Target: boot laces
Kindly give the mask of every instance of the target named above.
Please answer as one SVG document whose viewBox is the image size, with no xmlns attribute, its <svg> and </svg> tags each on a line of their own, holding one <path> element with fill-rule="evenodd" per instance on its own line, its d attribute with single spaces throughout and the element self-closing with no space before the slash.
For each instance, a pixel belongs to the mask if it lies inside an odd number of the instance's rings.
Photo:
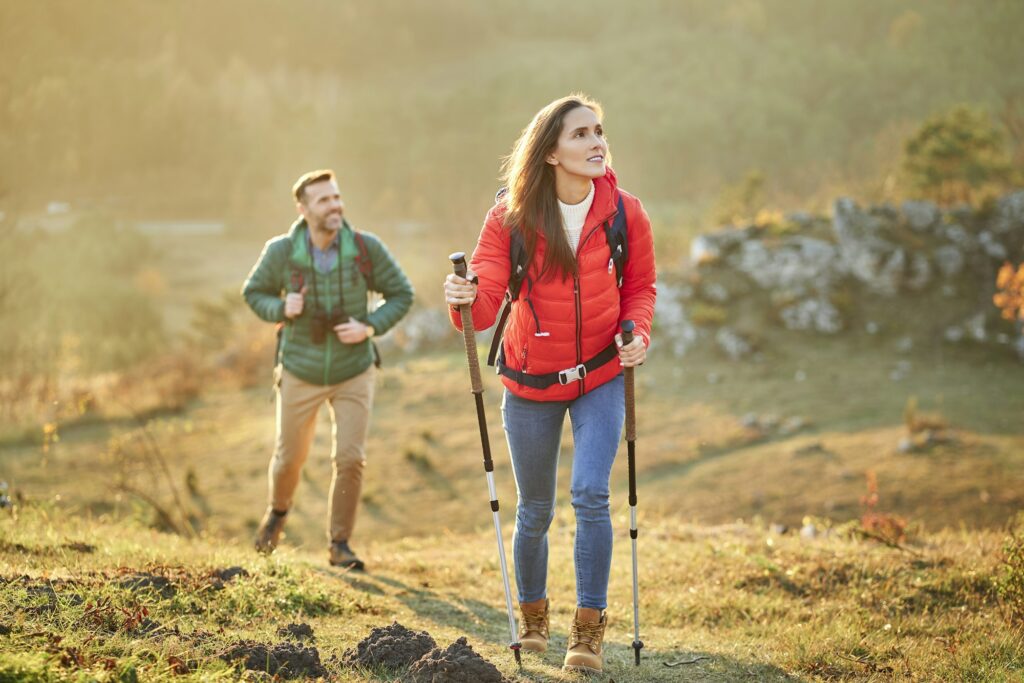
<svg viewBox="0 0 1024 683">
<path fill-rule="evenodd" d="M 604 632 L 604 622 L 583 622 L 574 620 L 571 630 L 570 639 L 571 643 L 569 649 L 581 644 L 587 645 L 596 655 L 599 652 Z"/>
<path fill-rule="evenodd" d="M 546 611 L 529 612 L 523 609 L 522 614 L 522 629 L 523 635 L 530 631 L 537 631 L 545 638 L 549 638 L 548 629 L 548 623 Z"/>
</svg>

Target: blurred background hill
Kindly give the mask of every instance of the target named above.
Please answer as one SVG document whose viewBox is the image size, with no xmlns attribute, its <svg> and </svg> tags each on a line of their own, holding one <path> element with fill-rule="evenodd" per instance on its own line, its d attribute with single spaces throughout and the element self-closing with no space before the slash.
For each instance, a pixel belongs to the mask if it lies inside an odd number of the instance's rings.
<svg viewBox="0 0 1024 683">
<path fill-rule="evenodd" d="M 616 166 L 625 185 L 673 220 L 692 219 L 753 168 L 765 174 L 769 200 L 788 208 L 825 208 L 839 191 L 878 201 L 900 193 L 895 175 L 902 139 L 933 113 L 963 102 L 983 107 L 995 118 L 1013 113 L 1024 95 L 1024 51 L 1014 31 L 1024 20 L 1024 6 L 1011 0 L 990 2 L 879 0 L 870 3 L 770 2 L 761 0 L 552 3 L 537 1 L 473 3 L 460 0 L 356 2 L 235 0 L 204 5 L 117 0 L 97 6 L 67 0 L 5 4 L 0 11 L 0 201 L 7 212 L 32 211 L 54 200 L 152 219 L 216 218 L 253 240 L 276 234 L 292 215 L 286 188 L 308 167 L 335 166 L 351 210 L 368 226 L 384 220 L 420 222 L 461 238 L 473 235 L 495 189 L 498 161 L 539 106 L 572 90 L 582 90 L 603 101 Z"/>
</svg>

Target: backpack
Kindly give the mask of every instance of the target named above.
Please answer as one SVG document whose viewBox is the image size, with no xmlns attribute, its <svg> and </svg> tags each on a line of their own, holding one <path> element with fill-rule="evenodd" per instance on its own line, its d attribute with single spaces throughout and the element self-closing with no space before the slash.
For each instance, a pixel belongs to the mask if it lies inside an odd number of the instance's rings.
<svg viewBox="0 0 1024 683">
<path fill-rule="evenodd" d="M 510 232 L 510 274 L 502 309 L 498 317 L 487 360 L 488 365 L 494 367 L 500 349 L 503 332 L 513 302 L 517 301 L 523 283 L 528 277 L 528 256 L 522 235 L 517 232 Z M 617 286 L 621 288 L 623 283 L 624 269 L 629 255 L 628 248 L 626 215 L 621 194 L 617 198 L 617 213 L 611 223 L 605 222 L 604 229 L 606 240 L 610 250 L 610 257 L 608 266 L 609 274 L 614 267 Z M 496 200 L 500 200 L 508 190 L 503 188 L 496 194 Z"/>
<path fill-rule="evenodd" d="M 357 230 L 351 228 L 357 249 L 357 254 L 354 261 L 356 268 L 366 283 L 368 290 L 376 291 L 373 273 L 373 264 L 362 234 Z M 304 287 L 305 277 L 302 270 L 292 265 L 290 275 L 288 292 L 298 292 Z M 281 364 L 282 354 L 282 339 L 286 322 L 281 322 L 276 325 L 277 344 L 274 356 L 275 360 L 275 366 Z M 374 365 L 379 368 L 381 364 L 381 356 L 375 341 L 371 340 L 374 356 Z M 353 285 L 355 281 L 355 271 L 353 271 Z M 339 260 L 338 267 L 342 267 Z"/>
</svg>

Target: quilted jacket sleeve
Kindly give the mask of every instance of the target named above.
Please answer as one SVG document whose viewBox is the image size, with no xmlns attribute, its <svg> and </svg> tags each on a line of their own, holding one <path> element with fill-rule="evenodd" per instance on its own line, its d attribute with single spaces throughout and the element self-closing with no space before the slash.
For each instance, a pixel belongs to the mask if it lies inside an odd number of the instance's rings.
<svg viewBox="0 0 1024 683">
<path fill-rule="evenodd" d="M 624 202 L 627 214 L 627 234 L 629 253 L 623 276 L 623 284 L 620 291 L 620 322 L 628 319 L 633 320 L 636 326 L 635 333 L 641 335 L 649 347 L 656 296 L 656 272 L 653 235 L 649 217 L 638 199 L 630 196 Z"/>
<path fill-rule="evenodd" d="M 479 277 L 477 297 L 472 306 L 472 316 L 474 329 L 483 330 L 493 325 L 505 295 L 510 273 L 510 239 L 503 225 L 497 205 L 489 211 L 475 249 L 470 260 L 469 269 Z M 450 318 L 456 329 L 462 330 L 462 320 L 457 308 L 449 307 Z"/>
<path fill-rule="evenodd" d="M 284 320 L 284 301 L 282 297 L 281 275 L 287 264 L 287 243 L 279 237 L 267 242 L 259 258 L 242 287 L 242 295 L 248 305 L 263 320 L 269 322 L 280 322 Z"/>
<path fill-rule="evenodd" d="M 373 266 L 373 279 L 376 290 L 380 292 L 384 299 L 383 305 L 367 315 L 367 322 L 374 327 L 376 333 L 383 334 L 391 328 L 410 310 L 414 296 L 414 291 L 412 285 L 394 257 L 383 243 L 373 235 L 364 233 Z"/>
</svg>

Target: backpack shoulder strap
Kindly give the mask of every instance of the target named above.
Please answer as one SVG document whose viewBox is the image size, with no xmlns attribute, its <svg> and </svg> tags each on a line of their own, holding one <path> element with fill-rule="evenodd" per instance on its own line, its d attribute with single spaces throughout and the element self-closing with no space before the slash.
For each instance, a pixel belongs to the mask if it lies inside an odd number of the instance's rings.
<svg viewBox="0 0 1024 683">
<path fill-rule="evenodd" d="M 626 214 L 621 194 L 617 197 L 617 212 L 611 224 L 605 223 L 605 235 L 611 254 L 609 262 L 609 273 L 614 266 L 616 276 L 617 287 L 621 287 L 623 283 L 624 268 L 629 255 L 628 250 L 628 242 Z"/>
<path fill-rule="evenodd" d="M 362 233 L 357 230 L 352 229 L 354 240 L 358 251 L 355 262 L 357 268 L 366 283 L 368 288 L 376 291 L 373 275 L 373 264 L 370 256 Z"/>
<path fill-rule="evenodd" d="M 510 235 L 510 244 L 509 248 L 510 264 L 509 278 L 505 295 L 505 299 L 493 334 L 487 362 L 489 366 L 494 366 L 500 348 L 504 330 L 513 302 L 517 300 L 523 283 L 527 276 L 528 268 L 526 247 L 522 235 L 513 231 Z"/>
</svg>

